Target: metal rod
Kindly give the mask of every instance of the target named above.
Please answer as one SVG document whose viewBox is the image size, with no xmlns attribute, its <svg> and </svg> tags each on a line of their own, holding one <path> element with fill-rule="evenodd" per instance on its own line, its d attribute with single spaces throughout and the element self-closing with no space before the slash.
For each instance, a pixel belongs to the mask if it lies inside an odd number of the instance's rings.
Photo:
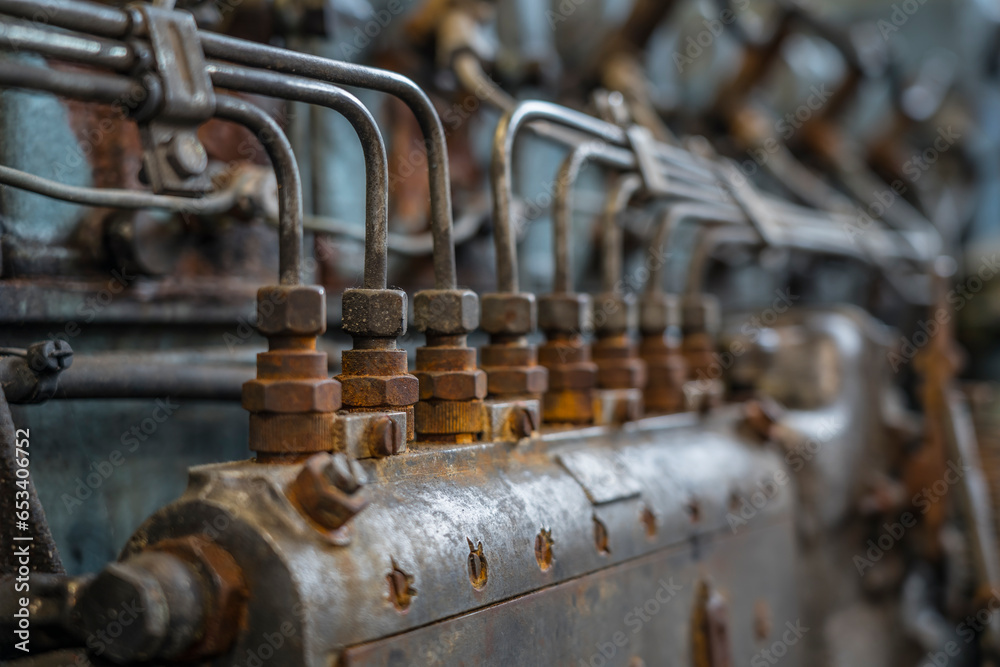
<svg viewBox="0 0 1000 667">
<path fill-rule="evenodd" d="M 127 209 L 137 209 L 152 208 L 187 213 L 207 215 L 221 213 L 231 209 L 236 205 L 238 193 L 235 186 L 200 198 L 157 195 L 147 192 L 118 189 L 102 189 L 67 185 L 5 166 L 0 165 L 0 184 L 21 189 L 48 197 L 81 205 Z"/>
<path fill-rule="evenodd" d="M 90 2 L 59 0 L 0 0 L 0 13 L 25 19 L 39 25 L 49 25 L 86 32 L 104 37 L 118 38 L 125 37 L 132 25 L 127 11 Z"/>
<path fill-rule="evenodd" d="M 296 160 L 289 141 L 276 121 L 258 107 L 238 98 L 221 95 L 217 97 L 216 117 L 241 124 L 251 130 L 267 151 L 275 170 L 278 187 L 279 205 L 279 279 L 281 285 L 295 285 L 301 283 L 303 234 L 301 181 Z"/>
<path fill-rule="evenodd" d="M 191 364 L 152 361 L 145 355 L 116 355 L 98 355 L 92 358 L 77 355 L 71 368 L 61 373 L 55 398 L 66 399 L 161 398 L 239 401 L 241 396 L 242 384 L 255 376 L 255 367 L 251 365 Z"/>
<path fill-rule="evenodd" d="M 57 59 L 104 67 L 123 72 L 129 70 L 135 63 L 135 56 L 131 47 L 123 42 L 97 38 L 75 32 L 65 32 L 39 26 L 30 22 L 3 17 L 0 21 L 0 48 L 17 53 L 23 51 L 33 52 Z"/>
<path fill-rule="evenodd" d="M 602 218 L 602 273 L 603 291 L 614 292 L 621 283 L 623 262 L 623 233 L 618 221 L 619 215 L 626 209 L 632 198 L 642 190 L 643 184 L 641 176 L 635 173 L 619 175 L 608 196 Z"/>
<path fill-rule="evenodd" d="M 366 231 L 364 285 L 366 289 L 384 289 L 387 284 L 388 188 L 388 170 L 384 142 L 374 119 L 368 110 L 357 98 L 336 86 L 300 77 L 293 77 L 270 71 L 246 68 L 211 61 L 206 68 L 214 84 L 229 89 L 289 99 L 324 106 L 344 115 L 357 133 L 365 155 L 366 171 Z"/>
<path fill-rule="evenodd" d="M 395 96 L 404 102 L 415 115 L 423 133 L 427 154 L 431 196 L 431 222 L 434 245 L 435 286 L 439 289 L 454 289 L 456 282 L 450 178 L 446 140 L 443 127 L 434 106 L 424 91 L 408 78 L 392 72 L 261 45 L 208 32 L 199 32 L 203 48 L 207 56 L 336 84 L 376 90 Z"/>
<path fill-rule="evenodd" d="M 572 262 L 570 236 L 572 217 L 572 208 L 571 197 L 574 186 L 584 165 L 606 145 L 598 142 L 589 142 L 577 146 L 562 162 L 556 179 L 553 200 L 553 211 L 552 215 L 553 229 L 554 269 L 553 292 L 570 293 L 574 291 L 572 276 Z"/>
<path fill-rule="evenodd" d="M 144 87 L 135 80 L 120 75 L 60 71 L 9 60 L 1 60 L 0 65 L 0 86 L 23 88 L 47 92 L 86 102 L 129 105 L 133 108 L 146 99 L 147 93 Z"/>
</svg>

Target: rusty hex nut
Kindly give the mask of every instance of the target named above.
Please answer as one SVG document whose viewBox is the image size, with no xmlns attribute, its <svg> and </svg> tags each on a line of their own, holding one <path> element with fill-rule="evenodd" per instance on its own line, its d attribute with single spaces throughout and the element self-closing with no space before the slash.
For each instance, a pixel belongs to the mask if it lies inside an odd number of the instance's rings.
<svg viewBox="0 0 1000 667">
<path fill-rule="evenodd" d="M 718 300 L 710 294 L 696 294 L 685 296 L 682 302 L 681 309 L 682 329 L 684 334 L 705 332 L 712 336 L 717 334 L 721 325 L 721 315 Z"/>
<path fill-rule="evenodd" d="M 582 293 L 551 293 L 538 298 L 538 325 L 541 330 L 549 332 L 582 333 L 590 330 L 592 323 L 592 309 L 590 296 Z"/>
<path fill-rule="evenodd" d="M 597 295 L 594 300 L 594 307 L 593 322 L 595 331 L 602 334 L 618 334 L 626 332 L 635 324 L 636 314 L 635 300 L 633 296 L 614 292 L 606 292 Z"/>
<path fill-rule="evenodd" d="M 483 370 L 474 370 L 450 371 L 414 372 L 420 383 L 420 401 L 436 399 L 454 401 L 481 399 L 487 395 L 487 375 Z"/>
<path fill-rule="evenodd" d="M 341 405 L 341 385 L 337 380 L 327 379 L 250 380 L 243 385 L 242 398 L 243 407 L 249 412 L 290 413 L 325 413 L 337 411 Z"/>
<path fill-rule="evenodd" d="M 638 307 L 639 311 L 639 329 L 645 335 L 661 334 L 671 328 L 681 326 L 681 317 L 679 300 L 675 295 L 662 293 L 644 295 L 640 298 Z"/>
<path fill-rule="evenodd" d="M 358 376 L 342 375 L 338 376 L 342 387 L 343 405 L 349 407 L 400 407 L 413 405 L 419 401 L 419 381 L 415 376 L 406 374 L 387 376 Z"/>
<path fill-rule="evenodd" d="M 326 331 L 326 296 L 324 287 L 316 285 L 283 285 L 262 287 L 257 292 L 257 327 L 259 332 L 266 337 L 277 336 L 317 336 Z"/>
<path fill-rule="evenodd" d="M 598 385 L 604 389 L 621 389 L 644 388 L 647 378 L 647 368 L 645 362 L 638 358 L 619 359 L 604 361 L 598 361 Z"/>
<path fill-rule="evenodd" d="M 344 291 L 342 302 L 342 324 L 344 331 L 355 337 L 395 338 L 405 334 L 407 329 L 407 296 L 402 290 L 384 289 L 363 289 L 351 288 Z"/>
<path fill-rule="evenodd" d="M 336 531 L 367 506 L 369 501 L 363 491 L 366 480 L 364 472 L 358 463 L 342 453 L 333 454 L 322 452 L 309 458 L 298 475 L 288 487 L 286 495 L 305 515 L 321 528 Z"/>
<path fill-rule="evenodd" d="M 479 299 L 476 293 L 470 290 L 452 289 L 448 290 L 424 290 L 414 295 L 414 325 L 419 332 L 430 332 L 446 335 L 463 335 L 476 330 L 479 326 L 480 316 Z"/>
<path fill-rule="evenodd" d="M 548 384 L 548 370 L 542 366 L 525 366 L 521 367 L 496 367 L 487 369 L 488 381 L 489 394 L 502 395 L 541 394 L 547 390 Z"/>
<path fill-rule="evenodd" d="M 505 335 L 525 335 L 534 331 L 537 327 L 537 309 L 534 294 L 523 293 L 497 293 L 483 295 L 481 301 L 482 314 L 480 327 L 487 333 Z"/>
<path fill-rule="evenodd" d="M 549 374 L 548 387 L 550 392 L 567 389 L 591 389 L 597 385 L 598 367 L 594 362 L 581 362 L 555 365 L 548 367 Z"/>
</svg>

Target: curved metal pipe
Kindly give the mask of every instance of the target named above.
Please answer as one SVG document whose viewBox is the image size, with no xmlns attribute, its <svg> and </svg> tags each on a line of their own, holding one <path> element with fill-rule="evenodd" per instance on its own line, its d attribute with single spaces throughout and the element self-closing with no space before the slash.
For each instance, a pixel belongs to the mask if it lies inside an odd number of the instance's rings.
<svg viewBox="0 0 1000 667">
<path fill-rule="evenodd" d="M 642 190 L 643 184 L 642 177 L 634 172 L 619 177 L 609 193 L 602 216 L 602 275 L 603 291 L 614 293 L 621 280 L 623 269 L 623 233 L 618 221 L 618 217 L 635 195 Z"/>
<path fill-rule="evenodd" d="M 453 234 L 451 191 L 446 139 L 440 119 L 432 103 L 424 91 L 408 78 L 393 72 L 299 53 L 203 31 L 198 33 L 207 56 L 335 84 L 370 89 L 393 95 L 405 103 L 415 115 L 422 131 L 427 152 L 431 199 L 431 223 L 434 247 L 435 288 L 440 289 L 454 289 L 456 285 L 456 271 Z"/>
<path fill-rule="evenodd" d="M 98 73 L 69 72 L 29 65 L 17 61 L 3 60 L 0 64 L 0 86 L 22 88 L 47 92 L 81 101 L 112 104 L 133 102 L 136 106 L 147 98 L 147 91 L 135 80 L 124 76 Z"/>
<path fill-rule="evenodd" d="M 104 37 L 118 38 L 125 37 L 132 25 L 127 11 L 90 2 L 68 2 L 64 0 L 0 0 L 0 13 L 29 20 L 37 24 L 48 25 L 87 32 Z"/>
<path fill-rule="evenodd" d="M 552 292 L 569 293 L 573 292 L 572 266 L 570 235 L 572 216 L 571 193 L 580 173 L 587 162 L 604 148 L 604 144 L 593 142 L 578 145 L 562 162 L 555 183 L 552 218 L 553 226 L 554 274 Z"/>
<path fill-rule="evenodd" d="M 290 143 L 277 122 L 258 107 L 238 98 L 219 94 L 216 105 L 216 117 L 241 124 L 250 129 L 265 148 L 274 167 L 278 186 L 279 206 L 279 280 L 281 285 L 296 285 L 301 283 L 303 232 L 303 217 L 300 173 Z"/>
<path fill-rule="evenodd" d="M 366 192 L 366 223 L 364 285 L 365 289 L 385 289 L 387 282 L 388 190 L 388 170 L 384 142 L 374 119 L 366 107 L 353 95 L 332 85 L 299 77 L 292 77 L 274 72 L 240 67 L 211 61 L 206 68 L 215 85 L 239 91 L 285 98 L 326 107 L 341 113 L 351 124 L 357 133 L 365 155 L 367 187 Z"/>
</svg>

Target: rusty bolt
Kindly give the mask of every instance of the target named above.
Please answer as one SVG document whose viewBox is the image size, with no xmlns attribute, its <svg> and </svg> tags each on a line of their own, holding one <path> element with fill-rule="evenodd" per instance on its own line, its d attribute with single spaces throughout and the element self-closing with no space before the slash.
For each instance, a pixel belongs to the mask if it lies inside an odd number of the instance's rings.
<svg viewBox="0 0 1000 667">
<path fill-rule="evenodd" d="M 608 334 L 615 335 L 625 333 L 634 325 L 636 316 L 635 300 L 633 296 L 615 292 L 605 292 L 597 295 L 594 300 L 594 306 L 593 323 L 595 332 L 602 334 Z"/>
<path fill-rule="evenodd" d="M 418 331 L 435 333 L 443 335 L 461 335 L 469 333 L 478 328 L 480 317 L 479 299 L 475 292 L 469 290 L 451 289 L 449 290 L 425 290 L 417 293 L 414 297 L 414 324 Z"/>
<path fill-rule="evenodd" d="M 316 285 L 294 285 L 290 286 L 271 286 L 260 288 L 257 295 L 257 307 L 258 329 L 263 336 L 317 336 L 326 331 L 326 297 L 324 287 Z"/>
<path fill-rule="evenodd" d="M 454 401 L 480 399 L 485 397 L 487 392 L 487 374 L 481 370 L 467 370 L 463 371 L 433 372 L 415 372 L 414 374 L 420 381 L 420 400 L 426 400 L 437 399 Z"/>
<path fill-rule="evenodd" d="M 681 321 L 679 300 L 675 295 L 663 293 L 643 295 L 639 302 L 639 330 L 646 335 L 661 334 L 671 328 L 680 326 Z"/>
<path fill-rule="evenodd" d="M 399 407 L 413 405 L 419 401 L 419 382 L 415 376 L 406 374 L 390 376 L 356 376 L 342 375 L 338 376 L 342 385 L 343 405 L 351 407 Z"/>
<path fill-rule="evenodd" d="M 345 290 L 342 302 L 342 326 L 344 331 L 355 337 L 375 337 L 394 338 L 405 334 L 407 329 L 407 296 L 402 290 L 382 289 L 352 289 Z"/>
<path fill-rule="evenodd" d="M 532 410 L 521 407 L 512 411 L 510 419 L 513 433 L 518 439 L 522 438 L 529 437 L 534 433 L 538 426 L 535 414 Z"/>
<path fill-rule="evenodd" d="M 378 419 L 371 427 L 371 434 L 372 450 L 382 456 L 390 456 L 398 454 L 402 449 L 404 445 L 403 440 L 403 434 L 394 420 L 386 416 Z"/>
<path fill-rule="evenodd" d="M 36 373 L 47 374 L 58 372 L 67 369 L 72 365 L 73 353 L 69 343 L 60 339 L 55 339 L 31 344 L 26 349 L 26 362 L 30 369 Z"/>
<path fill-rule="evenodd" d="M 490 334 L 511 335 L 525 335 L 534 331 L 537 324 L 537 309 L 534 295 L 527 293 L 496 293 L 483 295 L 481 301 L 481 328 Z"/>
<path fill-rule="evenodd" d="M 645 386 L 647 375 L 645 362 L 638 358 L 618 359 L 606 361 L 598 361 L 598 384 L 601 388 L 610 389 L 620 389 L 641 388 Z"/>
<path fill-rule="evenodd" d="M 547 332 L 565 332 L 572 333 L 589 331 L 592 324 L 592 309 L 589 295 L 577 293 L 555 293 L 541 296 L 538 301 L 538 324 L 540 329 Z"/>
<path fill-rule="evenodd" d="M 366 481 L 364 472 L 359 464 L 342 453 L 332 454 L 324 452 L 313 455 L 307 460 L 299 474 L 287 489 L 287 496 L 304 514 L 322 529 L 330 531 L 339 529 L 369 504 L 362 489 Z"/>
<path fill-rule="evenodd" d="M 294 413 L 321 412 L 334 412 L 341 407 L 341 384 L 334 379 L 312 379 L 264 380 L 254 379 L 243 384 L 243 407 L 251 412 Z"/>
<path fill-rule="evenodd" d="M 759 400 L 751 400 L 744 404 L 744 423 L 757 436 L 765 440 L 771 440 L 775 424 L 780 420 L 782 411 L 779 405 L 771 399 L 761 399 Z"/>
<path fill-rule="evenodd" d="M 583 362 L 555 365 L 548 367 L 549 373 L 549 380 L 548 387 L 550 391 L 565 389 L 590 389 L 596 386 L 598 369 L 597 365 L 592 362 Z"/>
<path fill-rule="evenodd" d="M 543 366 L 506 367 L 487 368 L 488 378 L 488 389 L 491 394 L 504 395 L 539 394 L 546 392 L 548 384 L 548 370 Z"/>
<path fill-rule="evenodd" d="M 194 133 L 188 132 L 177 133 L 170 141 L 167 150 L 167 159 L 170 165 L 180 177 L 185 179 L 197 176 L 205 172 L 208 166 L 208 155 L 204 146 Z"/>
</svg>

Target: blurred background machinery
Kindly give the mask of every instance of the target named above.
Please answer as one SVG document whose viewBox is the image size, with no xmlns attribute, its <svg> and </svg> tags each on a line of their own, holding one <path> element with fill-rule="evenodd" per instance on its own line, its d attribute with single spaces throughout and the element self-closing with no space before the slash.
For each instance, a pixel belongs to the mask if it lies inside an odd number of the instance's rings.
<svg viewBox="0 0 1000 667">
<path fill-rule="evenodd" d="M 813 2 L 784 0 L 173 0 L 127 3 L 74 0 L 0 0 L 0 545 L 0 659 L 15 665 L 711 665 L 1000 665 L 1000 457 L 997 239 L 1000 235 L 1000 10 L 990 1 Z"/>
</svg>

